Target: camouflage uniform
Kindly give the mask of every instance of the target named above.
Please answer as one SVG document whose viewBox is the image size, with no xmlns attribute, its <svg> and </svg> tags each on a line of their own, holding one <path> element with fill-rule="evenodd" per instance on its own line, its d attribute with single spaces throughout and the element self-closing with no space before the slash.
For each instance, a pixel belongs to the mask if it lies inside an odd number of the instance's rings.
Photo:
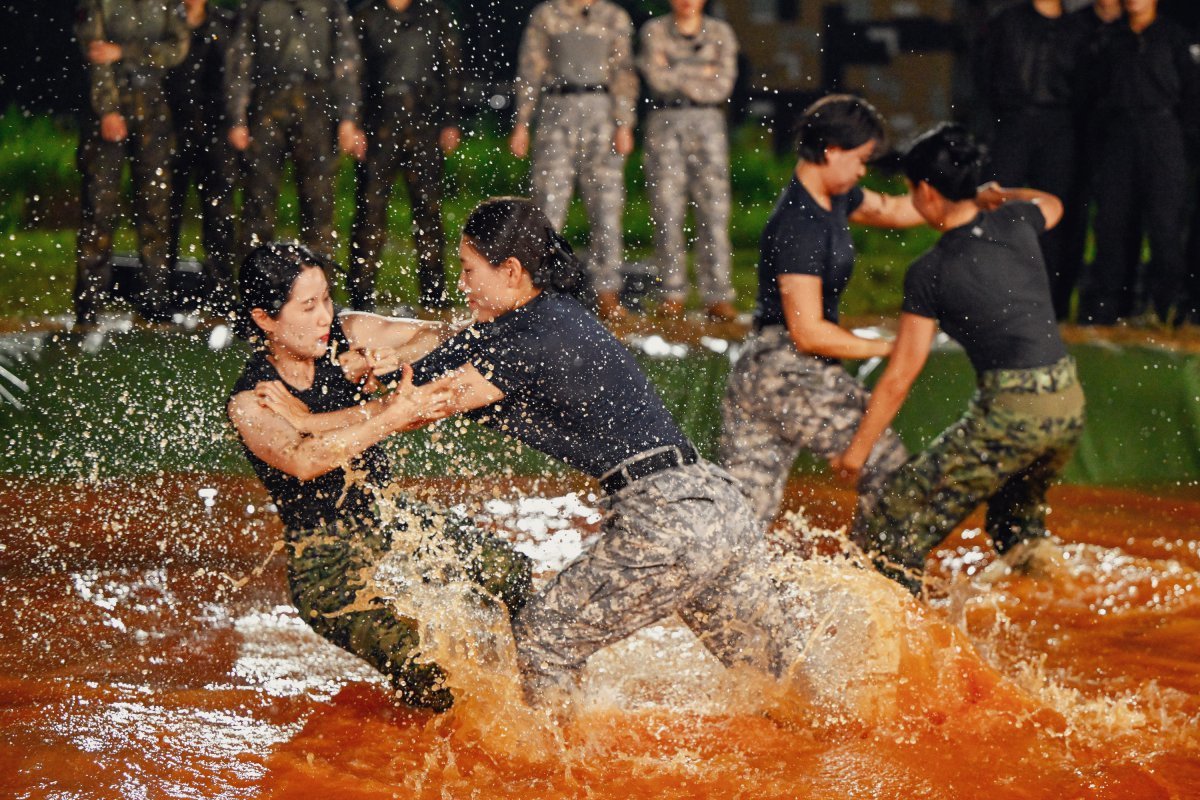
<svg viewBox="0 0 1200 800">
<path fill-rule="evenodd" d="M 483 602 L 503 601 L 512 615 L 525 605 L 531 586 L 531 562 L 508 545 L 420 503 L 411 503 L 393 527 L 369 525 L 335 526 L 287 533 L 290 555 L 288 572 L 291 594 L 302 619 L 320 636 L 363 659 L 389 677 L 398 697 L 408 705 L 441 711 L 450 707 L 454 699 L 445 684 L 445 674 L 437 664 L 419 659 L 419 636 L 414 622 L 395 613 L 385 599 L 368 587 L 377 564 L 392 548 L 394 536 L 408 529 L 404 517 L 419 524 L 425 539 L 412 557 L 429 559 L 420 571 L 443 569 L 446 561 L 429 555 L 449 543 L 462 574 L 446 576 L 451 579 L 468 579 L 484 589 Z"/>
<path fill-rule="evenodd" d="M 77 240 L 77 276 L 74 300 L 77 323 L 93 323 L 99 304 L 112 282 L 111 253 L 117 218 L 123 165 L 128 160 L 132 168 L 134 217 L 142 265 L 142 292 L 139 301 L 141 314 L 155 320 L 166 314 L 168 301 L 168 253 L 166 224 L 170 200 L 168 168 L 174 146 L 170 112 L 163 89 L 165 71 L 179 63 L 187 53 L 188 33 L 180 5 L 159 0 L 83 0 L 78 7 L 75 35 L 85 55 L 91 42 L 107 41 L 122 46 L 122 59 L 110 65 L 88 64 L 91 100 L 81 128 L 77 162 L 82 177 L 81 222 Z M 121 142 L 107 142 L 100 136 L 100 118 L 118 112 L 127 124 L 128 136 Z"/>
<path fill-rule="evenodd" d="M 768 576 L 769 559 L 763 535 L 734 479 L 714 465 L 701 462 L 664 470 L 638 480 L 605 499 L 606 513 L 598 543 L 567 567 L 515 617 L 514 624 L 518 658 L 529 692 L 536 697 L 548 689 L 569 689 L 573 677 L 592 653 L 676 612 L 710 651 L 727 666 L 745 665 L 779 677 L 792 656 L 789 618 L 781 595 Z"/>
<path fill-rule="evenodd" d="M 204 23 L 191 31 L 187 58 L 167 76 L 167 93 L 175 128 L 177 148 L 173 163 L 168 245 L 172 264 L 178 259 L 180 238 L 188 191 L 194 178 L 200 203 L 203 244 L 213 285 L 210 305 L 218 310 L 230 306 L 233 299 L 233 261 L 236 249 L 234 194 L 239 168 L 236 154 L 229 142 L 225 113 L 224 71 L 228 42 L 235 24 L 235 14 L 208 3 Z"/>
<path fill-rule="evenodd" d="M 227 70 L 228 115 L 231 126 L 249 125 L 250 143 L 247 152 L 241 236 L 244 250 L 273 238 L 280 180 L 289 151 L 294 163 L 299 193 L 301 236 L 304 243 L 332 256 L 336 245 L 333 224 L 333 189 L 337 172 L 336 122 L 358 121 L 360 56 L 352 22 L 343 0 L 246 0 L 230 48 Z"/>
<path fill-rule="evenodd" d="M 358 167 L 357 197 L 348 288 L 352 307 L 362 310 L 374 309 L 375 281 L 387 235 L 387 208 L 397 173 L 402 173 L 408 190 L 417 255 L 421 304 L 432 308 L 445 306 L 444 235 L 441 212 L 444 158 L 437 139 L 442 128 L 458 126 L 461 85 L 461 54 L 458 34 L 449 10 L 438 0 L 416 0 L 403 13 L 392 10 L 385 0 L 373 0 L 355 14 L 365 76 L 368 149 L 366 158 Z"/>
<path fill-rule="evenodd" d="M 987 502 L 986 529 L 998 551 L 1002 553 L 1024 540 L 1045 536 L 1046 495 L 1049 487 L 1069 461 L 1084 427 L 1084 402 L 1073 359 L 1068 357 L 1050 366 L 1020 370 L 993 370 L 982 373 L 977 392 L 964 416 L 892 476 L 879 503 L 856 522 L 855 541 L 874 556 L 881 570 L 917 592 L 926 557 L 980 502 Z"/>
<path fill-rule="evenodd" d="M 722 405 L 723 432 L 719 445 L 719 461 L 740 481 L 753 509 L 764 524 L 769 524 L 776 515 L 792 465 L 803 449 L 827 459 L 841 453 L 849 444 L 866 409 L 869 393 L 862 383 L 850 375 L 839 362 L 798 352 L 784 326 L 769 326 L 747 339 L 744 351 L 732 369 Z M 888 429 L 875 446 L 858 482 L 860 514 L 874 507 L 889 476 L 904 463 L 908 453 L 895 433 Z"/>
<path fill-rule="evenodd" d="M 616 292 L 621 289 L 622 217 L 624 202 L 623 157 L 615 153 L 612 146 L 616 125 L 634 126 L 638 86 L 631 55 L 633 29 L 628 13 L 607 0 L 597 0 L 588 7 L 577 0 L 549 0 L 535 7 L 520 44 L 517 84 L 517 124 L 530 125 L 536 109 L 538 120 L 532 155 L 532 196 L 556 228 L 562 228 L 577 177 L 591 228 L 588 264 L 598 292 Z"/>
<path fill-rule="evenodd" d="M 736 72 L 737 40 L 730 25 L 706 16 L 699 34 L 688 37 L 678 32 L 672 15 L 651 19 L 641 29 L 638 65 L 651 95 L 652 110 L 647 117 L 645 137 L 645 170 L 654 224 L 656 259 L 665 297 L 674 301 L 687 299 L 687 255 L 683 232 L 688 197 L 695 206 L 697 234 L 696 276 L 700 293 L 707 306 L 735 299 L 730 277 L 732 248 L 728 233 L 730 210 L 729 155 L 724 105 L 732 93 Z"/>
</svg>

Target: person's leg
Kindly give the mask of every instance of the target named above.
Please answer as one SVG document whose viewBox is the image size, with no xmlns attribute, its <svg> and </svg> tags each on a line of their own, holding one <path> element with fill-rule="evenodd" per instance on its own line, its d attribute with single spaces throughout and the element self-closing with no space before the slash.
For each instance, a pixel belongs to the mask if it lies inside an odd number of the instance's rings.
<svg viewBox="0 0 1200 800">
<path fill-rule="evenodd" d="M 77 325 L 95 324 L 97 311 L 110 290 L 113 274 L 111 259 L 113 236 L 118 210 L 122 167 L 124 162 L 124 146 L 120 143 L 105 142 L 100 136 L 98 120 L 90 119 L 81 124 L 80 143 L 77 152 L 77 164 L 81 177 L 81 218 L 76 247 L 77 271 L 74 293 L 75 320 Z"/>
<path fill-rule="evenodd" d="M 1182 309 L 1187 268 L 1185 258 L 1185 231 L 1188 178 L 1187 155 L 1182 131 L 1174 117 L 1163 117 L 1152 122 L 1148 121 L 1143 131 L 1144 150 L 1138 177 L 1145 203 L 1146 228 L 1151 252 L 1151 269 L 1147 280 L 1152 306 L 1162 321 L 1170 320 L 1172 312 Z"/>
<path fill-rule="evenodd" d="M 339 160 L 334 123 L 329 115 L 329 106 L 321 101 L 321 93 L 304 99 L 294 130 L 292 149 L 299 199 L 301 239 L 311 247 L 337 260 L 337 239 L 334 229 L 334 191 Z"/>
<path fill-rule="evenodd" d="M 1133 285 L 1131 277 L 1135 272 L 1141 235 L 1138 209 L 1142 199 L 1137 196 L 1136 157 L 1137 138 L 1132 133 L 1132 121 L 1115 119 L 1105 130 L 1096 177 L 1095 259 L 1081 282 L 1079 321 L 1084 324 L 1110 325 L 1127 314 L 1132 306 Z"/>
<path fill-rule="evenodd" d="M 200 166 L 203 155 L 201 151 L 207 145 L 199 138 L 199 132 L 185 122 L 176 126 L 176 145 L 171 164 L 170 197 L 169 213 L 167 225 L 167 246 L 169 263 L 172 267 L 178 262 L 183 218 L 186 208 L 188 193 L 194 177 L 203 180 Z M 203 212 L 203 197 L 201 203 Z"/>
<path fill-rule="evenodd" d="M 443 308 L 450 302 L 446 294 L 444 255 L 445 244 L 441 209 L 443 196 L 444 156 L 437 142 L 437 130 L 424 126 L 405 132 L 403 168 L 412 214 L 413 238 L 416 247 L 420 304 L 427 308 Z"/>
<path fill-rule="evenodd" d="M 732 247 L 729 232 L 731 201 L 727 132 L 723 112 L 703 111 L 695 116 L 695 126 L 690 132 L 696 150 L 687 160 L 688 192 L 695 209 L 697 235 L 695 262 L 698 289 L 705 305 L 710 310 L 719 304 L 733 302 L 735 296 L 731 281 Z"/>
<path fill-rule="evenodd" d="M 676 115 L 656 111 L 648 118 L 645 140 L 645 169 L 652 221 L 656 268 L 662 285 L 663 296 L 669 302 L 681 304 L 686 301 L 688 291 L 687 272 L 687 256 L 683 230 L 686 207 L 686 166 Z"/>
<path fill-rule="evenodd" d="M 366 158 L 356 165 L 356 203 L 351 242 L 351 254 L 347 285 L 351 307 L 358 310 L 373 311 L 375 307 L 375 285 L 387 238 L 387 214 L 395 177 L 399 169 L 400 145 L 396 126 L 390 122 L 377 125 L 369 132 Z"/>
<path fill-rule="evenodd" d="M 535 204 L 542 209 L 555 229 L 561 231 L 564 225 L 578 169 L 578 150 L 575 126 L 578 115 L 571 113 L 570 98 L 545 98 L 540 107 L 536 131 L 533 138 L 531 158 L 531 196 Z"/>
<path fill-rule="evenodd" d="M 284 170 L 287 152 L 286 126 L 291 118 L 287 93 L 280 92 L 265 99 L 262 107 L 252 108 L 249 122 L 250 144 L 245 153 L 245 169 L 241 226 L 241 261 L 253 248 L 274 240 L 280 182 Z"/>
<path fill-rule="evenodd" d="M 137 231 L 142 270 L 142 286 L 139 298 L 139 312 L 148 320 L 163 320 L 169 316 L 171 301 L 168 282 L 169 268 L 168 234 L 171 194 L 169 169 L 174 155 L 175 142 L 169 107 L 161 94 L 147 91 L 133 94 L 135 112 L 128 115 L 132 174 L 134 219 Z"/>
<path fill-rule="evenodd" d="M 587 111 L 582 123 L 582 160 L 579 176 L 580 194 L 587 210 L 590 232 L 587 264 L 596 292 L 601 295 L 615 295 L 622 290 L 623 235 L 622 218 L 625 201 L 624 158 L 613 151 L 614 126 L 606 96 L 604 104 L 597 104 L 595 97 L 588 97 Z"/>
<path fill-rule="evenodd" d="M 1077 224 L 1075 209 L 1067 206 L 1073 201 L 1072 192 L 1077 183 L 1075 130 L 1072 112 L 1068 110 L 1050 110 L 1038 116 L 1040 132 L 1038 143 L 1032 155 L 1032 174 L 1028 186 L 1046 191 L 1062 199 L 1065 211 L 1063 220 L 1054 228 L 1042 234 L 1040 241 L 1048 273 L 1057 318 L 1064 319 L 1069 312 L 1069 302 L 1077 276 L 1079 261 L 1078 254 L 1072 252 L 1071 241 L 1076 234 L 1072 226 Z"/>
<path fill-rule="evenodd" d="M 202 209 L 202 224 L 203 244 L 207 259 L 207 267 L 213 280 L 212 296 L 207 301 L 213 311 L 222 311 L 234 305 L 234 268 L 237 246 L 234 194 L 237 184 L 239 167 L 236 153 L 229 144 L 223 131 L 214 130 L 209 135 L 203 152 L 198 154 L 199 170 L 198 194 Z"/>
</svg>

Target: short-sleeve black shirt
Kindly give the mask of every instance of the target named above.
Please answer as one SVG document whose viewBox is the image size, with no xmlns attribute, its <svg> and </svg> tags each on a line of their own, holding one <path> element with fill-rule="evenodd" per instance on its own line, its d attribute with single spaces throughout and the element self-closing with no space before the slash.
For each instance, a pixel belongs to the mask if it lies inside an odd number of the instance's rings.
<svg viewBox="0 0 1200 800">
<path fill-rule="evenodd" d="M 755 328 L 786 324 L 777 277 L 782 274 L 814 275 L 822 279 L 823 315 L 826 320 L 837 324 L 839 317 L 839 299 L 850 279 L 854 264 L 855 253 L 848 218 L 863 202 L 864 193 L 858 186 L 845 194 L 831 197 L 831 210 L 821 207 L 795 176 L 782 193 L 761 236 L 758 270 L 759 287 L 755 319 Z"/>
<path fill-rule="evenodd" d="M 471 413 L 472 418 L 597 478 L 631 457 L 661 446 L 688 446 L 688 441 L 629 352 L 597 319 L 573 298 L 548 291 L 490 323 L 478 323 L 457 335 L 413 366 L 415 383 L 425 384 L 469 362 L 506 396 L 501 401 Z"/>
<path fill-rule="evenodd" d="M 996 369 L 1025 369 L 1053 364 L 1068 354 L 1056 322 L 1047 273 L 1037 236 L 1045 229 L 1045 219 L 1035 203 L 1010 202 L 991 212 L 981 213 L 970 223 L 946 232 L 936 245 L 909 268 L 905 281 L 903 311 L 938 320 L 943 330 L 962 345 L 977 372 Z"/>
</svg>

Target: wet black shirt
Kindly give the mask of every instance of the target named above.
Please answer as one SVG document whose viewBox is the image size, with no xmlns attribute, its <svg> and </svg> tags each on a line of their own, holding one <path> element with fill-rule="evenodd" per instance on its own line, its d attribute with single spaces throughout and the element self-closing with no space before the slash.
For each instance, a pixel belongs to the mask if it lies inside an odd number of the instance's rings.
<svg viewBox="0 0 1200 800">
<path fill-rule="evenodd" d="M 294 530 L 305 530 L 340 521 L 373 521 L 372 495 L 376 487 L 383 488 L 391 477 L 389 458 L 379 445 L 372 446 L 351 461 L 351 469 L 362 473 L 347 485 L 346 472 L 341 466 L 309 481 L 302 481 L 267 464 L 252 453 L 243 443 L 243 451 L 277 507 L 285 527 Z M 284 382 L 261 350 L 250 357 L 230 396 L 251 390 L 261 381 L 280 381 L 314 413 L 337 411 L 357 404 L 361 399 L 359 388 L 346 379 L 340 366 L 328 356 L 316 361 L 314 380 L 309 389 L 299 390 Z"/>
<path fill-rule="evenodd" d="M 760 238 L 760 255 L 758 267 L 758 295 L 755 317 L 756 330 L 773 325 L 785 325 L 785 318 L 777 277 L 782 274 L 814 275 L 822 279 L 823 313 L 826 320 L 837 324 L 839 299 L 850 279 L 854 264 L 855 253 L 848 218 L 863 202 L 863 190 L 856 187 L 846 194 L 832 197 L 830 211 L 821 207 L 795 176 L 782 193 Z"/>
<path fill-rule="evenodd" d="M 470 417 L 597 478 L 631 457 L 661 446 L 686 446 L 688 442 L 631 354 L 597 319 L 573 298 L 545 291 L 527 304 L 488 323 L 478 323 L 460 333 L 413 366 L 417 385 L 429 382 L 469 362 L 506 396 L 500 402 L 471 412 Z"/>
<path fill-rule="evenodd" d="M 1000 112 L 1011 112 L 1032 107 L 1053 108 L 1069 108 L 1077 103 L 1081 77 L 1080 68 L 1090 31 L 1082 18 L 1075 14 L 1064 14 L 1057 18 L 1047 18 L 1035 10 L 1031 2 L 1026 1 L 997 13 L 989 22 L 980 51 L 983 87 L 993 108 Z"/>
<path fill-rule="evenodd" d="M 997 369 L 1024 369 L 1052 364 L 1068 355 L 1056 322 L 1045 264 L 1037 238 L 1045 230 L 1045 220 L 1039 208 L 1031 202 L 1010 202 L 991 212 L 979 214 L 972 223 L 947 231 L 935 246 L 911 265 L 905 279 L 903 311 L 937 320 L 944 331 L 962 345 L 976 372 Z"/>
<path fill-rule="evenodd" d="M 191 30 L 188 53 L 184 61 L 168 73 L 166 84 L 169 102 L 176 128 L 197 131 L 209 136 L 224 136 L 225 94 L 224 80 L 227 49 L 235 23 L 234 12 L 209 4 L 206 8 L 206 20 L 198 27 Z"/>
</svg>

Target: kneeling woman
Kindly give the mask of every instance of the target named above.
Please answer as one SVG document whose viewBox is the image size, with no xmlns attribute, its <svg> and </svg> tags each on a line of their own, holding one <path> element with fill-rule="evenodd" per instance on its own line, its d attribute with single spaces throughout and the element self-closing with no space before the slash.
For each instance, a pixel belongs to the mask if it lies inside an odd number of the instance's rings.
<svg viewBox="0 0 1200 800">
<path fill-rule="evenodd" d="M 375 494 L 391 480 L 389 461 L 379 443 L 388 436 L 422 423 L 411 384 L 405 383 L 387 397 L 364 401 L 359 386 L 349 381 L 331 356 L 330 339 L 342 337 L 341 322 L 334 318 L 327 279 L 330 264 L 301 245 L 269 243 L 250 253 L 239 274 L 242 332 L 256 346 L 234 388 L 226 409 L 253 467 L 279 509 L 289 544 L 288 576 L 291 592 L 302 619 L 320 635 L 367 661 L 390 678 L 399 698 L 410 705 L 443 711 L 453 701 L 438 665 L 413 660 L 419 644 L 415 623 L 396 614 L 387 603 L 364 592 L 374 567 L 392 545 L 392 536 L 410 523 L 380 524 Z M 524 603 L 530 587 L 530 569 L 527 558 L 428 507 L 410 502 L 402 515 L 418 525 L 430 547 L 446 541 L 457 556 L 462 573 L 515 613 Z M 361 346 L 371 346 L 370 318 L 349 318 L 346 334 L 357 334 Z M 387 345 L 398 345 L 394 335 Z"/>
<path fill-rule="evenodd" d="M 780 675 L 786 624 L 781 597 L 770 581 L 762 530 L 732 477 L 699 457 L 629 353 L 579 300 L 590 292 L 581 266 L 544 214 L 530 200 L 499 197 L 476 207 L 465 226 L 460 247 L 461 284 L 476 322 L 413 366 L 415 381 L 427 391 L 452 390 L 453 397 L 445 411 L 464 413 L 600 480 L 606 511 L 600 540 L 535 596 L 514 619 L 518 658 L 530 697 L 537 702 L 547 688 L 566 688 L 591 654 L 675 612 L 725 665 L 749 665 L 769 674 Z"/>
<path fill-rule="evenodd" d="M 906 154 L 904 168 L 912 187 L 913 204 L 930 225 L 944 233 L 936 246 L 913 264 L 906 275 L 903 310 L 890 361 L 872 394 L 867 410 L 850 445 L 833 463 L 847 479 L 858 475 L 878 438 L 892 421 L 925 362 L 938 325 L 963 346 L 977 374 L 977 391 L 965 415 L 895 473 L 884 488 L 879 504 L 859 518 L 855 533 L 858 543 L 874 557 L 881 570 L 918 592 L 926 556 L 979 504 L 987 502 L 986 528 L 998 553 L 1007 553 L 1019 543 L 1045 537 L 1046 491 L 1069 461 L 1083 428 L 1084 401 L 1074 365 L 1060 336 L 1038 236 L 1061 220 L 1063 204 L 1054 196 L 1032 189 L 1003 189 L 991 183 L 977 192 L 984 154 L 961 126 L 944 125 L 922 136 Z"/>
</svg>

